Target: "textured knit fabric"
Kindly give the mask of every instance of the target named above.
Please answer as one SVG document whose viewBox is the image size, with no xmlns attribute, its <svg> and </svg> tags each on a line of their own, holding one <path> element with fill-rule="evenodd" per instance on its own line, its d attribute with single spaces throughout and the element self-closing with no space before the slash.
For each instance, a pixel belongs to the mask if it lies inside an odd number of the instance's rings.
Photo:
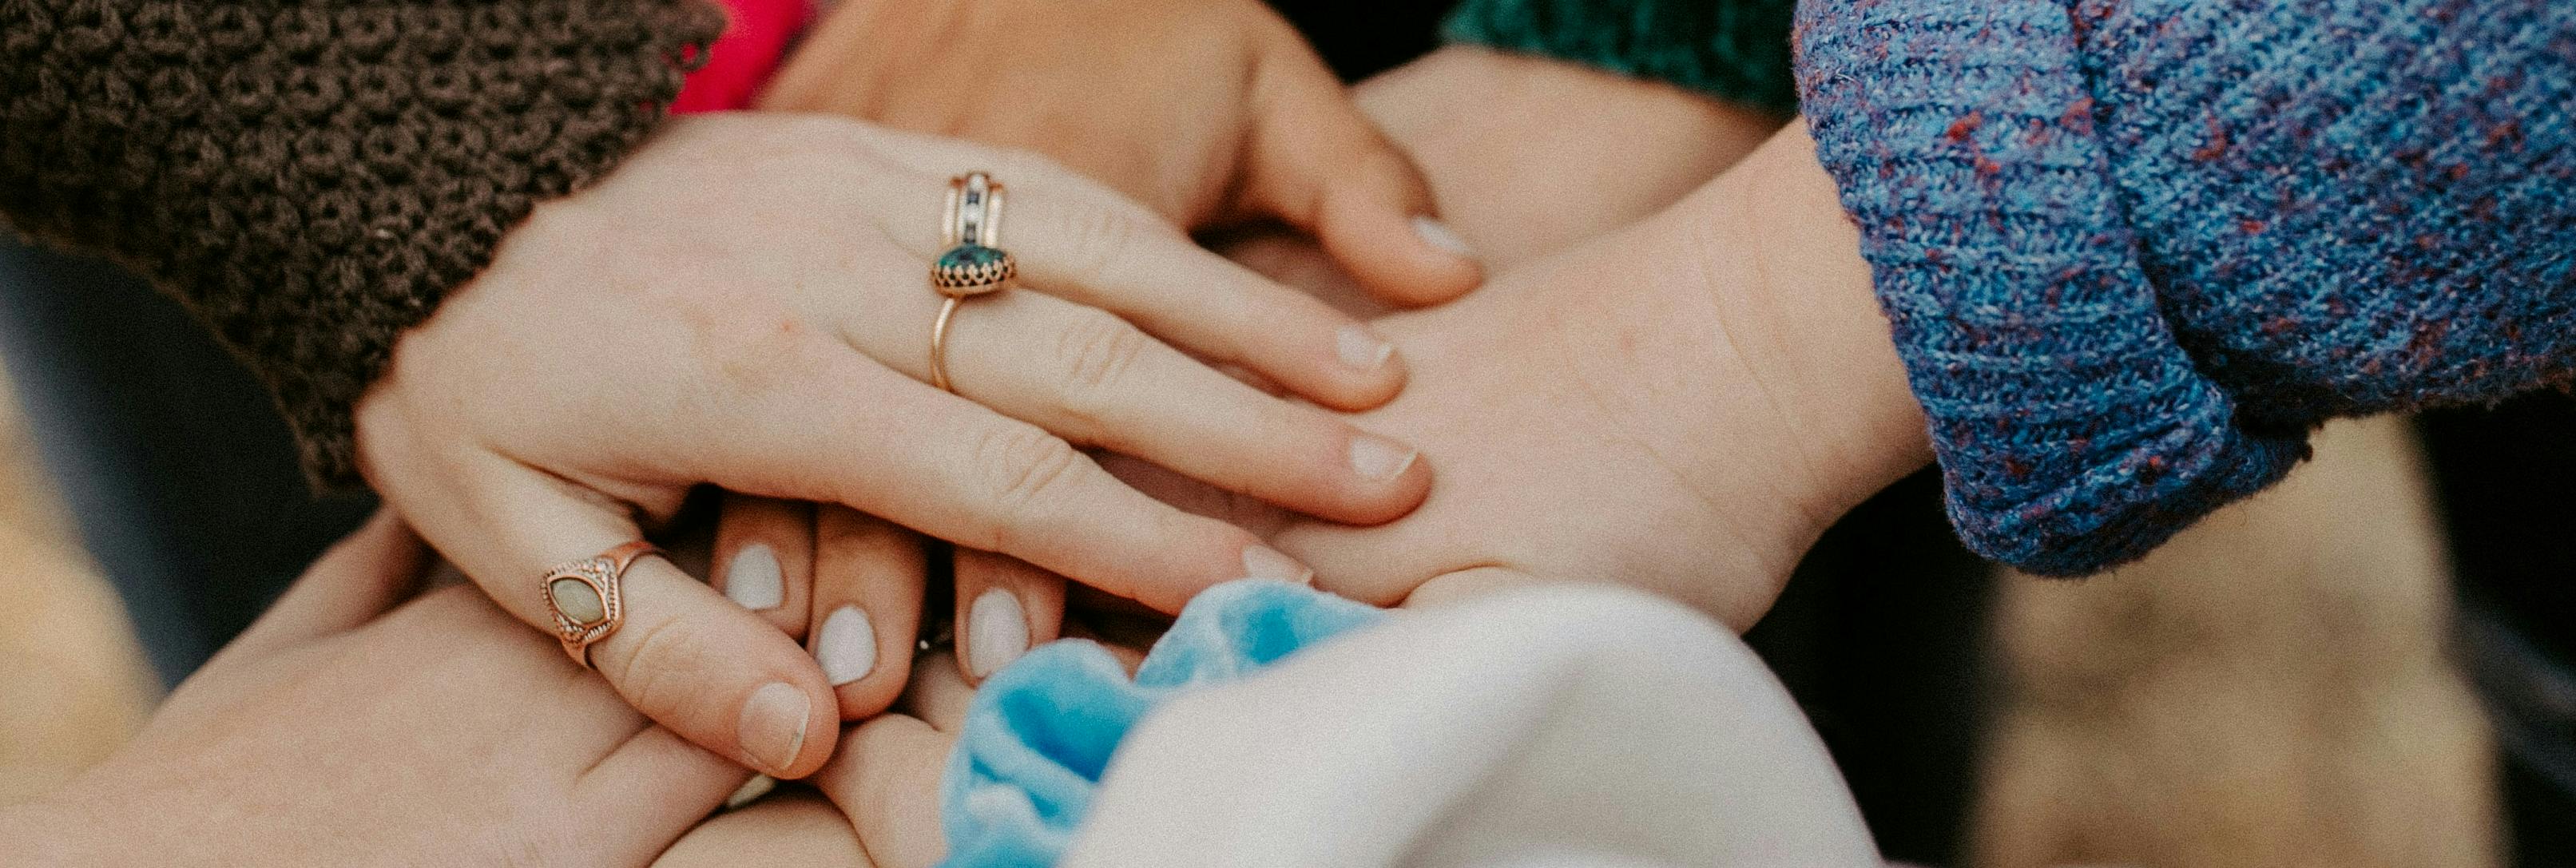
<svg viewBox="0 0 2576 868">
<path fill-rule="evenodd" d="M 1148 711 L 1190 687 L 1237 680 L 1312 645 L 1384 618 L 1381 610 L 1301 586 L 1275 581 L 1246 579 L 1215 586 L 1195 597 L 1152 649 L 1132 680 L 1108 650 L 1084 640 L 1061 641 L 1037 648 L 984 681 L 973 702 L 944 775 L 941 798 L 942 821 L 950 852 L 945 865 L 969 868 L 1054 865 L 1088 811 L 1113 752 Z"/>
<path fill-rule="evenodd" d="M 1443 23 L 1443 37 L 1448 40 L 1553 57 L 1701 91 L 1725 100 L 1786 113 L 1795 109 L 1789 36 L 1794 0 L 1465 0 Z"/>
<path fill-rule="evenodd" d="M 353 483 L 350 407 L 386 363 L 395 339 L 486 264 L 502 236 L 541 199 L 565 193 L 604 173 L 648 132 L 722 22 L 712 9 L 689 0 L 325 2 L 321 0 L 0 0 L 0 211 L 15 228 L 49 242 L 111 257 L 149 276 L 188 305 L 268 384 L 300 438 L 308 471 L 322 484 Z"/>
<path fill-rule="evenodd" d="M 2138 556 L 2211 509 L 2270 484 L 2305 455 L 2305 432 L 2326 417 L 2494 399 L 2570 382 L 2576 339 L 2576 5 L 2554 0 L 1977 0 L 1870 0 L 1806 5 L 1799 14 L 1799 84 L 1820 155 L 1855 222 L 1947 481 L 1950 515 L 1977 551 L 2041 574 L 2087 573 Z"/>
</svg>

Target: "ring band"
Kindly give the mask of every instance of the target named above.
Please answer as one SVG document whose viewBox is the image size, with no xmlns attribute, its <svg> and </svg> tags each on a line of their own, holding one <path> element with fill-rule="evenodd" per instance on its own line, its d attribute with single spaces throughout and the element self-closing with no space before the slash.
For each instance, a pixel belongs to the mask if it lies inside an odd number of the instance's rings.
<svg viewBox="0 0 2576 868">
<path fill-rule="evenodd" d="M 999 232 L 1005 187 L 980 170 L 952 178 L 943 213 L 942 236 L 946 249 L 931 266 L 931 285 L 946 298 L 933 325 L 930 348 L 931 384 L 945 391 L 955 392 L 948 378 L 944 358 L 948 328 L 958 307 L 968 298 L 1006 288 L 1016 276 L 1016 260 L 999 246 Z"/>
<path fill-rule="evenodd" d="M 561 563 L 547 570 L 540 582 L 540 591 L 554 620 L 556 634 L 567 654 L 585 668 L 591 668 L 588 647 L 613 635 L 622 624 L 622 577 L 635 560 L 646 555 L 661 556 L 663 552 L 648 542 L 638 540 L 619 545 L 595 557 Z"/>
</svg>

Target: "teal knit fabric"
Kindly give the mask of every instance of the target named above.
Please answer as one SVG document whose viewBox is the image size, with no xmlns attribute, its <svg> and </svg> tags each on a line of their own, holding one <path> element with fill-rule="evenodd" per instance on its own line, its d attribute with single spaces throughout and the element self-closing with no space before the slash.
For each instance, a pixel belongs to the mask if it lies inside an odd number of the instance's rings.
<svg viewBox="0 0 2576 868">
<path fill-rule="evenodd" d="M 1795 0 L 1716 0 L 1698 3 L 1651 0 L 1465 0 L 1442 25 L 1445 40 L 1569 60 L 1636 77 L 1667 82 L 1741 104 L 1783 113 L 1795 111 L 1797 98 L 1791 73 L 1789 35 Z"/>
<path fill-rule="evenodd" d="M 941 794 L 942 827 L 950 849 L 943 868 L 1042 868 L 1056 864 L 1070 845 L 1120 744 L 1154 707 L 1193 689 L 1240 680 L 1310 647 L 1390 617 L 1388 612 L 1307 587 L 1269 580 L 1244 579 L 1214 586 L 1194 598 L 1150 651 L 1132 678 L 1105 648 L 1083 640 L 1067 640 L 1041 646 L 993 675 L 977 692 L 945 771 Z"/>
</svg>

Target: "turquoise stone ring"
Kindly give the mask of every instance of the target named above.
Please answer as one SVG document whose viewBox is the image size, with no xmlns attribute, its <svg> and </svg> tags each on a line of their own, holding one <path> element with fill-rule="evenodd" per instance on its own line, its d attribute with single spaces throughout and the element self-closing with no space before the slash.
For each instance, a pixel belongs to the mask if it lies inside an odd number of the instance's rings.
<svg viewBox="0 0 2576 868">
<path fill-rule="evenodd" d="M 952 319 L 964 300 L 1007 287 L 1016 275 L 1016 260 L 999 246 L 999 227 L 1005 187 L 980 170 L 952 178 L 943 215 L 942 238 L 949 246 L 931 265 L 931 284 L 945 299 L 932 327 L 929 358 L 930 383 L 941 390 L 955 391 L 947 377 L 944 347 Z"/>
</svg>

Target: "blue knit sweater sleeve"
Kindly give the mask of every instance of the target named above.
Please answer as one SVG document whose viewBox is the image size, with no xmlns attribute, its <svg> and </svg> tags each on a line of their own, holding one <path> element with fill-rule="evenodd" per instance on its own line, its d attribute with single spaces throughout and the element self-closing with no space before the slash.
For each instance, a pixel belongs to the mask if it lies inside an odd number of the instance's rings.
<svg viewBox="0 0 2576 868">
<path fill-rule="evenodd" d="M 1854 222 L 1946 478 L 1950 515 L 1977 551 L 2041 574 L 2081 574 L 2138 557 L 2199 516 L 2273 482 L 2305 455 L 2305 432 L 2328 417 L 2502 398 L 2521 390 L 2570 384 L 2576 334 L 2576 5 L 2557 0 L 1810 0 L 1798 11 L 1798 81 L 1811 130 Z"/>
</svg>

